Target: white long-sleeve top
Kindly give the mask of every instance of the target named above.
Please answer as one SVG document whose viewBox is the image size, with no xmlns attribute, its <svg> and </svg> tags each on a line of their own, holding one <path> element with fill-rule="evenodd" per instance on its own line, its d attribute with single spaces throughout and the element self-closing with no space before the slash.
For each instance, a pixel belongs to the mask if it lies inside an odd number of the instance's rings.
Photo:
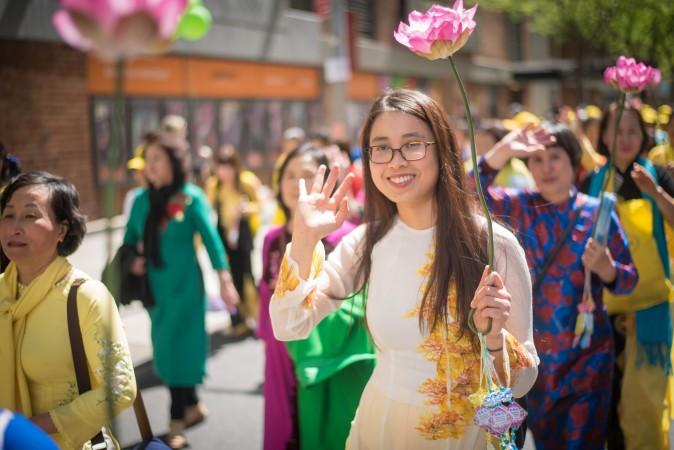
<svg viewBox="0 0 674 450">
<path fill-rule="evenodd" d="M 475 408 L 468 397 L 480 388 L 480 359 L 467 337 L 459 339 L 459 326 L 451 317 L 449 325 L 431 333 L 422 333 L 418 325 L 419 307 L 433 259 L 434 229 L 416 230 L 407 226 L 398 218 L 392 228 L 375 246 L 372 253 L 372 268 L 369 282 L 366 314 L 368 326 L 377 348 L 377 365 L 364 391 L 347 442 L 348 449 L 486 449 L 485 432 L 473 424 Z M 324 316 L 340 307 L 340 300 L 357 288 L 355 274 L 359 252 L 364 242 L 365 226 L 360 226 L 344 238 L 326 261 L 320 242 L 314 253 L 309 280 L 300 279 L 297 263 L 290 257 L 290 243 L 286 250 L 275 292 L 270 303 L 270 313 L 275 336 L 280 340 L 304 339 Z M 514 236 L 504 228 L 495 224 L 495 268 L 504 278 L 506 287 L 512 296 L 511 313 L 505 327 L 503 358 L 507 379 L 502 382 L 511 386 L 515 397 L 523 396 L 532 386 L 537 375 L 538 358 L 533 342 L 532 330 L 531 281 L 524 253 Z M 456 301 L 451 294 L 448 302 Z"/>
</svg>

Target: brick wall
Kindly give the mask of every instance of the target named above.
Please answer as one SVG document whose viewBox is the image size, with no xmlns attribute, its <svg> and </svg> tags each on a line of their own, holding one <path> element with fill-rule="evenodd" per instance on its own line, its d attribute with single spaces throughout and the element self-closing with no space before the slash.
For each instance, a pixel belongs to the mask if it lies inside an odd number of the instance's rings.
<svg viewBox="0 0 674 450">
<path fill-rule="evenodd" d="M 45 170 L 63 176 L 75 184 L 80 193 L 82 210 L 91 218 L 99 217 L 101 212 L 94 180 L 90 134 L 88 102 L 86 91 L 85 58 L 82 54 L 61 44 L 7 40 L 0 40 L 0 140 L 21 159 L 24 170 Z"/>
</svg>

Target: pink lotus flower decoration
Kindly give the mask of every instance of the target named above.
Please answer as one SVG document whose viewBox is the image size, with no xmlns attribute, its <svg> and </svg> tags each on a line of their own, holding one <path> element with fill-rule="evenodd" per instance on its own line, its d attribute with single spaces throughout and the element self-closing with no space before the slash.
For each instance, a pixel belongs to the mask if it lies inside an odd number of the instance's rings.
<svg viewBox="0 0 674 450">
<path fill-rule="evenodd" d="M 417 54 L 431 60 L 447 58 L 463 47 L 477 25 L 473 19 L 477 9 L 477 5 L 467 10 L 463 8 L 463 0 L 456 0 L 452 8 L 437 5 L 433 5 L 426 13 L 421 13 L 415 10 L 408 15 L 409 26 L 401 21 L 396 32 L 394 30 L 394 37 L 398 42 Z"/>
<path fill-rule="evenodd" d="M 187 0 L 60 0 L 62 9 L 56 12 L 53 17 L 54 26 L 66 43 L 82 51 L 92 51 L 104 59 L 112 61 L 159 53 L 167 49 L 174 38 L 179 21 L 187 5 Z"/>
<path fill-rule="evenodd" d="M 469 105 L 468 96 L 456 66 L 453 55 L 463 47 L 476 27 L 474 17 L 477 9 L 477 5 L 469 9 L 464 9 L 463 0 L 456 0 L 452 8 L 434 5 L 424 14 L 413 10 L 408 17 L 409 25 L 401 21 L 394 35 L 396 40 L 418 55 L 430 60 L 443 59 L 448 59 L 463 99 L 465 112 L 468 124 L 469 138 L 471 145 L 471 157 L 474 167 L 478 166 L 472 118 Z M 494 268 L 494 252 L 493 225 L 487 204 L 480 183 L 476 183 L 476 189 L 483 212 L 487 222 L 488 254 L 488 265 Z M 471 309 L 468 321 L 470 327 L 477 334 L 488 334 L 492 326 L 491 318 L 486 330 L 478 330 L 474 328 L 473 317 L 475 310 Z"/>
<path fill-rule="evenodd" d="M 634 58 L 627 58 L 624 56 L 620 56 L 617 61 L 616 66 L 612 66 L 605 69 L 604 74 L 604 79 L 606 83 L 626 93 L 635 93 L 640 92 L 652 85 L 657 85 L 661 80 L 661 75 L 660 70 L 636 61 Z"/>
</svg>

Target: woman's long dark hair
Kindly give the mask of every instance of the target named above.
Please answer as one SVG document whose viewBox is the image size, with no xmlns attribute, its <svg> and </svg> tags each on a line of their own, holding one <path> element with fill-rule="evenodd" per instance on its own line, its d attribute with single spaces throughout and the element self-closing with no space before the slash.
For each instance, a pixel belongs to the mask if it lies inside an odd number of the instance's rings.
<svg viewBox="0 0 674 450">
<path fill-rule="evenodd" d="M 237 150 L 233 145 L 227 144 L 219 149 L 215 156 L 214 161 L 216 165 L 229 165 L 235 170 L 234 181 L 234 187 L 239 194 L 243 193 L 241 182 L 240 175 L 243 170 L 243 166 Z M 218 177 L 217 184 L 218 191 L 222 184 L 222 182 Z"/>
<path fill-rule="evenodd" d="M 373 123 L 383 112 L 401 112 L 415 117 L 427 124 L 431 131 L 436 145 L 428 151 L 437 151 L 439 168 L 438 180 L 435 187 L 434 206 L 436 217 L 435 230 L 434 259 L 420 307 L 419 324 L 421 330 L 434 331 L 437 327 L 446 325 L 450 313 L 460 325 L 461 335 L 468 331 L 468 319 L 471 302 L 487 261 L 486 250 L 486 231 L 477 223 L 474 193 L 466 184 L 463 162 L 453 136 L 446 114 L 437 102 L 420 92 L 402 89 L 390 92 L 378 98 L 372 106 L 364 124 L 361 136 L 362 149 L 370 147 L 370 136 Z M 368 162 L 363 164 L 366 205 L 365 210 L 365 221 L 367 225 L 364 244 L 356 270 L 356 279 L 360 285 L 360 290 L 364 289 L 370 277 L 372 266 L 371 254 L 374 247 L 391 228 L 397 215 L 397 206 L 375 187 Z M 452 284 L 456 289 L 456 310 L 449 311 L 449 297 Z"/>
<path fill-rule="evenodd" d="M 604 156 L 609 157 L 610 150 L 604 141 L 603 137 L 609 126 L 609 120 L 614 122 L 617 113 L 618 107 L 617 103 L 613 103 L 604 110 L 600 125 L 598 139 L 598 144 L 597 151 Z M 626 102 L 623 113 L 623 117 L 627 114 L 634 114 L 638 122 L 642 137 L 639 154 L 642 154 L 651 147 L 651 142 L 650 137 L 647 132 L 645 124 L 641 115 L 640 111 L 630 104 Z"/>
<path fill-rule="evenodd" d="M 146 220 L 143 239 L 144 239 L 144 252 L 150 263 L 155 266 L 159 267 L 163 267 L 163 261 L 159 246 L 159 234 L 164 223 L 169 219 L 168 212 L 168 203 L 175 194 L 181 191 L 187 180 L 186 149 L 169 145 L 159 140 L 148 145 L 155 145 L 163 151 L 169 159 L 172 173 L 172 180 L 171 184 L 158 188 L 149 182 L 149 191 L 150 209 Z"/>
</svg>

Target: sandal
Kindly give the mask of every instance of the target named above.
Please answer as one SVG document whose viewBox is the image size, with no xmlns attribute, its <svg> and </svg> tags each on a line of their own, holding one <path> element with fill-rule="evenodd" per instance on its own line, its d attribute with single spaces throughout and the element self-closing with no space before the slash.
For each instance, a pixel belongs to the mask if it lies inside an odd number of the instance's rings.
<svg viewBox="0 0 674 450">
<path fill-rule="evenodd" d="M 206 419 L 208 415 L 208 411 L 203 402 L 198 402 L 197 404 L 190 406 L 185 409 L 184 420 L 184 427 L 189 428 L 198 424 L 202 422 Z"/>
<path fill-rule="evenodd" d="M 186 437 L 184 432 L 185 426 L 184 421 L 180 420 L 170 420 L 169 430 L 170 430 L 166 441 L 169 447 L 174 450 L 182 449 L 188 447 L 189 444 Z"/>
</svg>

